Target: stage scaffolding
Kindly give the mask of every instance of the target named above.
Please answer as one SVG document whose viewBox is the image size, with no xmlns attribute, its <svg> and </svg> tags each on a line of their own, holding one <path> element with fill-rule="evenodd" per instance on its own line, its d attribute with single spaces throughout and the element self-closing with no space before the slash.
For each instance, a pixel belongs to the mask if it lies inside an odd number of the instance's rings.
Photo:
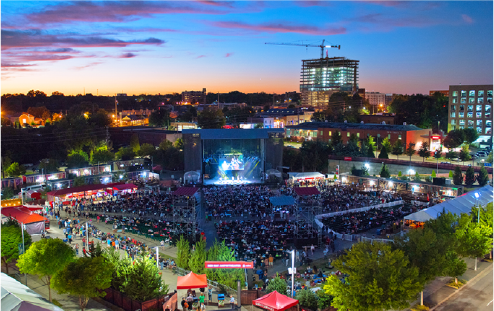
<svg viewBox="0 0 494 311">
<path fill-rule="evenodd" d="M 322 229 L 317 226 L 315 222 L 315 216 L 322 213 L 322 205 L 320 199 L 320 191 L 315 187 L 293 187 L 296 195 L 296 210 L 295 215 L 297 227 L 295 233 L 295 240 L 304 240 L 313 241 L 317 240 L 317 244 L 320 248 L 322 245 Z"/>
<path fill-rule="evenodd" d="M 183 235 L 192 243 L 196 243 L 197 214 L 200 202 L 200 193 L 199 188 L 193 187 L 181 187 L 172 193 L 173 215 L 173 220 L 176 232 L 179 235 Z"/>
</svg>

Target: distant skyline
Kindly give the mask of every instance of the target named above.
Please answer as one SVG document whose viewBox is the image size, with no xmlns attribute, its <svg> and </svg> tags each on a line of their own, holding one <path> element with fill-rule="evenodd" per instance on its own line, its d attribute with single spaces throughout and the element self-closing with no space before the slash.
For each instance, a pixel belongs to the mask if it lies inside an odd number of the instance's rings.
<svg viewBox="0 0 494 311">
<path fill-rule="evenodd" d="M 40 90 L 50 95 L 54 90 L 69 95 L 88 93 L 103 95 L 126 94 L 163 94 L 188 90 L 226 93 L 230 91 L 280 93 L 299 91 L 300 74 L 302 59 L 320 58 L 320 49 L 292 46 L 266 45 L 265 42 L 320 44 L 324 38 L 327 44 L 341 45 L 341 50 L 329 49 L 328 55 L 359 60 L 359 87 L 370 91 L 407 94 L 419 93 L 428 94 L 430 90 L 447 90 L 451 84 L 493 84 L 493 1 L 468 2 L 446 1 L 439 2 L 371 1 L 360 2 L 304 1 L 256 1 L 226 2 L 201 0 L 193 1 L 65 2 L 2 1 L 2 78 L 1 93 L 26 93 L 31 89 Z"/>
</svg>

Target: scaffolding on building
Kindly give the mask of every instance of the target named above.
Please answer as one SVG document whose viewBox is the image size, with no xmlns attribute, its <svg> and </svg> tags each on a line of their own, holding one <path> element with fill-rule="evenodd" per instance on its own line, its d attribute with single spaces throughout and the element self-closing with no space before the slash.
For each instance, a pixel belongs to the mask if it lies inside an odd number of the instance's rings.
<svg viewBox="0 0 494 311">
<path fill-rule="evenodd" d="M 200 195 L 199 188 L 193 187 L 181 187 L 172 193 L 173 222 L 176 235 L 178 236 L 182 235 L 192 243 L 196 243 L 197 229 L 197 213 L 200 202 Z"/>
<path fill-rule="evenodd" d="M 358 91 L 358 67 L 359 61 L 347 59 L 343 57 L 335 57 L 331 58 L 327 57 L 326 58 L 303 60 L 301 75 L 300 88 L 302 95 L 302 104 L 314 106 L 324 106 L 328 104 L 331 93 L 340 91 L 355 93 Z"/>
<path fill-rule="evenodd" d="M 304 244 L 304 246 L 315 243 L 320 247 L 322 246 L 322 229 L 315 222 L 315 216 L 322 213 L 322 205 L 320 199 L 320 191 L 315 187 L 293 187 L 296 195 L 296 207 L 295 214 L 296 224 L 295 237 L 296 241 L 302 241 L 295 244 Z"/>
</svg>

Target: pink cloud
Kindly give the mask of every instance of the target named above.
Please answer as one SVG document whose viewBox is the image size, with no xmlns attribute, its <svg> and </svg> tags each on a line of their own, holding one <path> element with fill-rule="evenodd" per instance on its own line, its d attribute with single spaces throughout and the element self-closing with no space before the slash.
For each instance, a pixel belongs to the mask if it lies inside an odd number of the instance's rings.
<svg viewBox="0 0 494 311">
<path fill-rule="evenodd" d="M 298 6 L 302 7 L 321 6 L 331 6 L 332 4 L 331 2 L 327 1 L 320 1 L 316 0 L 314 1 L 295 1 L 294 3 Z"/>
<path fill-rule="evenodd" d="M 226 53 L 225 58 L 231 57 L 234 53 Z"/>
<path fill-rule="evenodd" d="M 464 21 L 469 24 L 473 23 L 474 21 L 471 17 L 465 14 L 460 15 L 462 16 L 463 21 Z"/>
<path fill-rule="evenodd" d="M 218 1 L 200 0 L 196 0 L 197 3 L 214 6 L 223 7 L 228 7 L 232 8 L 233 6 L 232 2 L 222 1 Z"/>
<path fill-rule="evenodd" d="M 326 29 L 313 26 L 301 25 L 293 25 L 289 22 L 279 23 L 267 23 L 255 25 L 239 22 L 232 22 L 227 21 L 223 22 L 212 22 L 211 24 L 217 27 L 225 28 L 230 29 L 242 29 L 257 32 L 280 33 L 296 33 L 312 35 L 333 35 L 342 34 L 346 33 L 346 28 L 342 27 L 334 28 L 326 28 Z"/>
<path fill-rule="evenodd" d="M 196 59 L 198 59 L 206 57 L 205 55 L 199 55 L 201 56 L 197 56 Z"/>
<path fill-rule="evenodd" d="M 96 62 L 92 62 L 87 64 L 87 65 L 77 67 L 73 67 L 75 68 L 73 69 L 80 70 L 91 67 L 96 66 L 104 62 L 98 61 Z"/>
<path fill-rule="evenodd" d="M 35 24 L 48 24 L 78 22 L 119 22 L 135 20 L 144 17 L 149 17 L 156 14 L 225 14 L 229 12 L 222 10 L 203 9 L 198 7 L 191 6 L 186 2 L 157 2 L 151 1 L 147 2 L 141 1 L 116 2 L 112 1 L 104 2 L 96 2 L 76 1 L 69 4 L 66 4 L 61 2 L 54 5 L 47 6 L 44 10 L 26 15 L 26 19 Z"/>
<path fill-rule="evenodd" d="M 132 53 L 125 53 L 121 55 L 120 54 L 119 58 L 132 58 L 137 56 L 136 54 Z"/>
</svg>

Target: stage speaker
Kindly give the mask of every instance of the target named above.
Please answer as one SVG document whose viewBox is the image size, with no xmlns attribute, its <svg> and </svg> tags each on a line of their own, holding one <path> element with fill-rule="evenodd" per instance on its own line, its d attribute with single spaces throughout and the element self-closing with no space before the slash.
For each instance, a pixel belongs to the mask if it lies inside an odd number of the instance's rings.
<svg viewBox="0 0 494 311">
<path fill-rule="evenodd" d="M 247 278 L 248 288 L 251 289 L 252 289 L 254 285 L 253 282 L 253 272 L 255 268 L 254 266 L 254 269 L 246 269 L 247 271 Z"/>
<path fill-rule="evenodd" d="M 446 178 L 442 177 L 444 178 L 433 178 L 433 185 L 440 185 L 442 186 L 446 184 Z"/>
</svg>

